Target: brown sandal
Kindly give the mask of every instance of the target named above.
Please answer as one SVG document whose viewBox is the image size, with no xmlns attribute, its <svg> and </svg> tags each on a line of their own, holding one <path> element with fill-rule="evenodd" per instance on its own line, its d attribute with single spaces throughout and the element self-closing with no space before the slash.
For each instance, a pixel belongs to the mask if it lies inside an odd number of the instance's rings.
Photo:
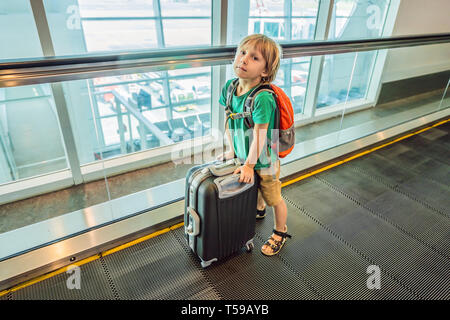
<svg viewBox="0 0 450 320">
<path fill-rule="evenodd" d="M 268 256 L 272 256 L 278 254 L 286 241 L 286 238 L 292 238 L 292 236 L 287 233 L 287 226 L 286 228 L 286 232 L 280 232 L 274 229 L 273 230 L 273 234 L 275 234 L 281 237 L 281 240 L 275 240 L 272 235 L 267 241 L 266 241 L 264 245 L 266 245 L 272 249 L 272 253 L 267 253 L 262 250 L 264 249 L 261 249 L 261 251 L 264 255 Z M 271 240 L 273 241 L 271 243 L 270 239 Z"/>
</svg>

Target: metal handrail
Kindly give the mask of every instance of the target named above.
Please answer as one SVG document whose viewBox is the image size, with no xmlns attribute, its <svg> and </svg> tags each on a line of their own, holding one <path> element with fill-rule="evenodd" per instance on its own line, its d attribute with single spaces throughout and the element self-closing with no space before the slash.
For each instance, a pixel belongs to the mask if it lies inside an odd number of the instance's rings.
<svg viewBox="0 0 450 320">
<path fill-rule="evenodd" d="M 159 71 L 192 67 L 210 66 L 230 63 L 234 57 L 237 46 L 219 46 L 204 48 L 197 47 L 178 49 L 163 49 L 141 52 L 110 54 L 101 53 L 78 56 L 62 56 L 43 58 L 24 59 L 12 61 L 0 61 L 0 87 L 10 87 L 33 84 L 84 79 L 105 76 L 154 71 Z M 288 58 L 329 54 L 333 54 L 417 46 L 444 43 L 450 42 L 450 33 L 421 35 L 384 38 L 352 40 L 328 41 L 323 41 L 280 43 L 283 49 L 283 57 Z"/>
</svg>

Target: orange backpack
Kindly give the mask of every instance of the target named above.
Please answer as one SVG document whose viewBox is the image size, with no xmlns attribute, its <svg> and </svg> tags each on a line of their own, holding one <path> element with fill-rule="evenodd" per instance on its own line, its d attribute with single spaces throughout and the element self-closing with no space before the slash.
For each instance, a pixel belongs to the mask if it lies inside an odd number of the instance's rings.
<svg viewBox="0 0 450 320">
<path fill-rule="evenodd" d="M 225 110 L 228 118 L 235 119 L 244 118 L 244 121 L 248 128 L 252 128 L 254 124 L 252 120 L 252 113 L 256 96 L 261 92 L 266 91 L 273 94 L 277 108 L 275 118 L 275 127 L 278 131 L 278 136 L 272 136 L 272 141 L 268 142 L 272 150 L 278 150 L 278 155 L 281 159 L 285 157 L 293 150 L 295 143 L 294 111 L 290 99 L 282 89 L 273 84 L 262 84 L 253 89 L 244 103 L 244 112 L 240 113 L 233 113 L 231 107 L 231 100 L 238 84 L 238 79 L 234 79 L 227 89 L 227 104 Z"/>
</svg>

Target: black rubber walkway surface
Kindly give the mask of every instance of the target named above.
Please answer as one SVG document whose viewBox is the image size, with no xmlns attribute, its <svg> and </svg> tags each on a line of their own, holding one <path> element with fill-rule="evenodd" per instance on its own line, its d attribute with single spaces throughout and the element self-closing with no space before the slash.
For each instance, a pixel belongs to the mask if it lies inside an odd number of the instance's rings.
<svg viewBox="0 0 450 320">
<path fill-rule="evenodd" d="M 183 237 L 182 227 L 81 266 L 81 290 L 68 290 L 66 283 L 69 275 L 64 273 L 11 293 L 0 299 L 399 299 L 450 299 L 450 155 L 449 122 L 284 188 L 282 192 L 288 207 L 288 232 L 293 235 L 278 256 L 266 257 L 260 253 L 261 246 L 270 235 L 273 225 L 272 211 L 263 221 L 258 221 L 253 253 L 241 252 L 206 269 L 201 268 L 198 260 L 190 251 Z M 367 269 L 371 265 L 378 266 L 380 271 L 380 289 L 368 289 L 367 280 L 373 273 L 368 274 Z"/>
</svg>

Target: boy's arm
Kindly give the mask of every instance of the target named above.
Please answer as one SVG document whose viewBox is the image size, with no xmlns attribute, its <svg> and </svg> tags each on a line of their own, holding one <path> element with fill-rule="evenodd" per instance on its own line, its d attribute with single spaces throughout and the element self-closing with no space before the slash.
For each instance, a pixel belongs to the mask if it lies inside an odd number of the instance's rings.
<svg viewBox="0 0 450 320">
<path fill-rule="evenodd" d="M 265 124 L 255 124 L 253 131 L 253 140 L 250 147 L 247 159 L 244 164 L 252 169 L 254 168 L 260 155 L 262 151 L 266 145 L 267 130 L 270 123 Z"/>
<path fill-rule="evenodd" d="M 226 159 L 230 159 L 234 157 L 234 147 L 233 142 L 229 129 L 229 124 L 230 123 L 226 122 L 225 131 L 227 138 L 227 140 L 230 146 L 230 150 L 225 154 L 225 147 L 224 145 L 224 150 L 222 150 L 222 154 L 221 154 L 216 158 L 219 160 L 224 160 L 223 157 L 224 155 Z M 229 85 L 234 80 L 232 79 L 227 81 L 226 85 L 222 88 L 221 95 L 219 100 L 219 104 L 224 108 L 226 108 L 227 98 L 227 90 Z"/>
<path fill-rule="evenodd" d="M 255 124 L 253 131 L 253 140 L 251 144 L 247 159 L 244 164 L 244 165 L 238 168 L 234 172 L 234 174 L 241 173 L 240 175 L 239 182 L 252 183 L 254 176 L 254 168 L 260 155 L 266 144 L 267 131 L 269 123 L 263 124 Z"/>
<path fill-rule="evenodd" d="M 272 114 L 276 108 L 276 103 L 271 94 L 267 92 L 262 92 L 255 97 L 254 108 L 252 112 L 252 117 L 254 122 L 253 137 L 245 164 L 246 165 L 253 169 L 255 166 L 262 152 L 266 147 L 267 132 Z"/>
<path fill-rule="evenodd" d="M 234 146 L 233 141 L 231 137 L 231 134 L 229 130 L 229 122 L 227 122 L 226 129 L 225 127 L 227 139 L 230 146 L 230 152 L 233 152 L 234 155 Z"/>
<path fill-rule="evenodd" d="M 224 161 L 234 158 L 235 154 L 234 146 L 233 141 L 231 137 L 231 134 L 229 130 L 229 123 L 227 122 L 225 127 L 225 131 L 228 143 L 230 146 L 230 150 L 226 152 L 226 146 L 223 145 L 224 150 L 222 150 L 222 153 L 217 156 L 217 160 Z"/>
</svg>

